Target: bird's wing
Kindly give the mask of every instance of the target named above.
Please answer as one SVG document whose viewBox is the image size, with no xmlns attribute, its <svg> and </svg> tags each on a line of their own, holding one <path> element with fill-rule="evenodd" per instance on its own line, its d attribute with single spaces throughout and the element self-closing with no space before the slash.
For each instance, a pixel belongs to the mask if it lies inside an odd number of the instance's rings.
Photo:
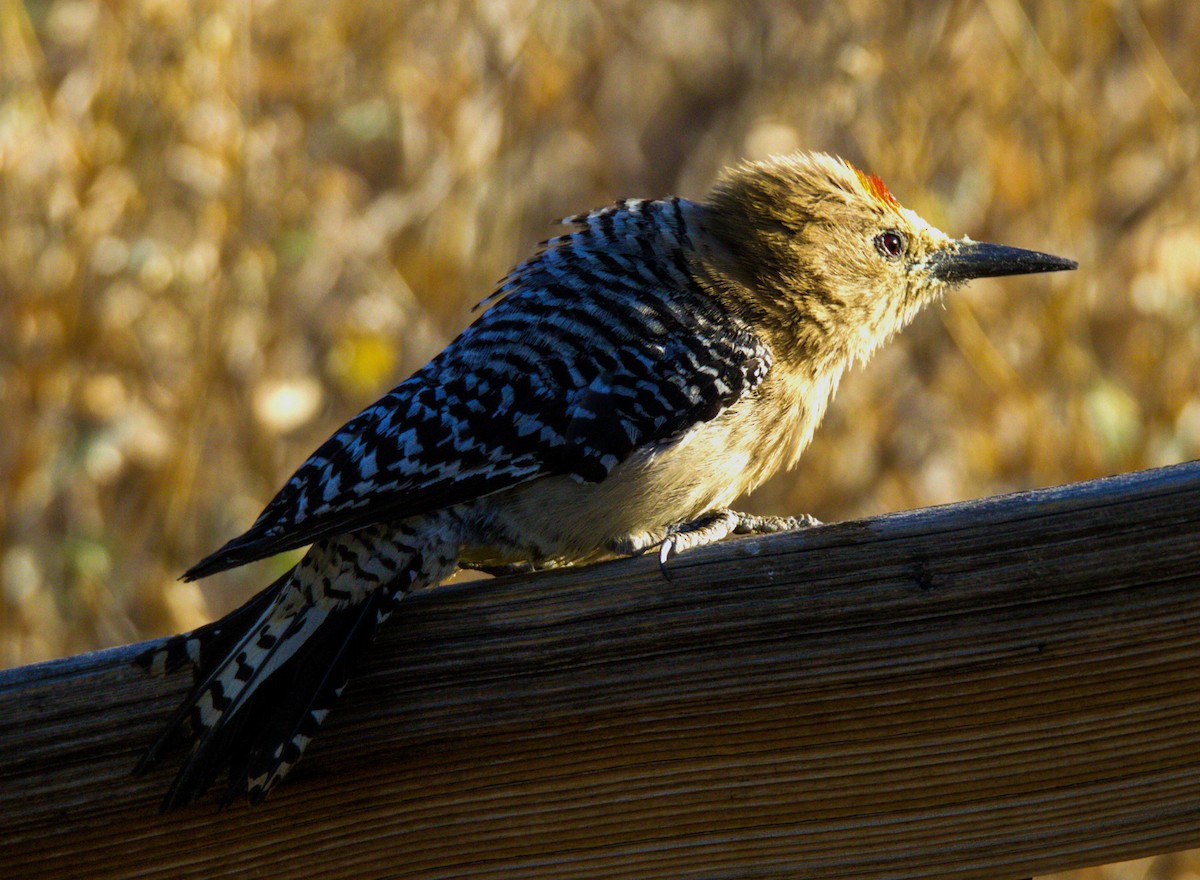
<svg viewBox="0 0 1200 880">
<path fill-rule="evenodd" d="M 671 231 L 672 201 L 623 204 L 607 211 L 641 216 L 619 218 L 643 235 L 624 234 L 622 248 L 589 239 L 601 226 L 600 211 L 576 221 L 585 228 L 555 241 L 508 277 L 506 295 L 426 367 L 343 426 L 299 468 L 249 530 L 191 568 L 184 578 L 194 579 L 372 524 L 441 509 L 546 476 L 571 475 L 583 481 L 598 482 L 635 450 L 668 443 L 694 425 L 711 419 L 759 385 L 770 367 L 770 353 L 758 338 L 717 305 L 677 259 L 682 243 Z"/>
<path fill-rule="evenodd" d="M 761 384 L 771 366 L 770 352 L 750 332 L 735 332 L 717 339 L 676 338 L 635 365 L 602 372 L 572 398 L 568 413 L 565 471 L 584 481 L 598 482 L 636 450 L 669 444 L 696 425 L 710 420 Z"/>
</svg>

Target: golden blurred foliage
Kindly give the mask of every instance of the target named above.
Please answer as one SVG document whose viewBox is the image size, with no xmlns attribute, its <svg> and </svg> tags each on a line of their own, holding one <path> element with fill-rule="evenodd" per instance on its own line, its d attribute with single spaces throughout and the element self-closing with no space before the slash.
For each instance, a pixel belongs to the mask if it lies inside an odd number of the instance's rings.
<svg viewBox="0 0 1200 880">
<path fill-rule="evenodd" d="M 0 665 L 14 665 L 185 629 L 229 608 L 291 562 L 276 559 L 198 586 L 173 582 L 185 566 L 245 528 L 295 466 L 340 423 L 434 353 L 470 320 L 469 307 L 561 217 L 623 196 L 700 195 L 720 167 L 736 159 L 804 148 L 835 152 L 884 177 L 901 200 L 950 233 L 1059 253 L 1081 261 L 1074 274 L 980 282 L 921 319 L 867 368 L 849 377 L 801 467 L 757 492 L 749 507 L 837 519 L 1075 480 L 1194 458 L 1200 448 L 1200 120 L 1200 5 L 1190 0 L 1024 0 L 798 3 L 637 0 L 602 2 L 281 2 L 277 0 L 32 0 L 0 3 L 0 412 Z M 1200 878 L 1200 858 L 1178 856 L 1077 873 L 1077 878 Z"/>
</svg>

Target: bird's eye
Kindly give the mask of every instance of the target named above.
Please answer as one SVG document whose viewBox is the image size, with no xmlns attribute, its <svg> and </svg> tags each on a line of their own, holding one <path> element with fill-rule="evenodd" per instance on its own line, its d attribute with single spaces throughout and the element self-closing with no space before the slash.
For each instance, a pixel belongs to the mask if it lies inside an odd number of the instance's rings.
<svg viewBox="0 0 1200 880">
<path fill-rule="evenodd" d="M 892 230 L 888 230 L 875 237 L 874 242 L 877 249 L 886 259 L 894 260 L 903 255 L 906 242 L 902 233 Z"/>
</svg>

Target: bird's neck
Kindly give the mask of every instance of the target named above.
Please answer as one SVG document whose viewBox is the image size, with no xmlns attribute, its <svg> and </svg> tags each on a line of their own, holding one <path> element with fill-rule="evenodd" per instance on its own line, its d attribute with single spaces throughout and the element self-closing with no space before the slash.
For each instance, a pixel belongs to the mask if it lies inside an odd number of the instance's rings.
<svg viewBox="0 0 1200 880">
<path fill-rule="evenodd" d="M 844 332 L 838 318 L 823 305 L 824 298 L 778 280 L 755 274 L 746 268 L 745 261 L 718 238 L 708 233 L 701 218 L 693 218 L 689 224 L 689 234 L 696 246 L 692 259 L 694 274 L 701 286 L 730 313 L 754 329 L 776 356 L 775 361 L 804 367 L 815 380 L 829 373 L 839 377 L 849 363 L 864 356 L 852 334 Z"/>
</svg>

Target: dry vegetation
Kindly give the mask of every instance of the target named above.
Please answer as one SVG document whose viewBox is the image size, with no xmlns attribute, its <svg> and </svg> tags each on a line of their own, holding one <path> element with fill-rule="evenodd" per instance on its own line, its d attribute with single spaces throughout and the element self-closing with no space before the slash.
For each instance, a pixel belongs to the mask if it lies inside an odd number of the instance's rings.
<svg viewBox="0 0 1200 880">
<path fill-rule="evenodd" d="M 1054 251 L 1081 261 L 1075 275 L 979 283 L 921 320 L 867 369 L 851 375 L 799 471 L 774 480 L 749 505 L 834 519 L 1085 478 L 1193 458 L 1200 447 L 1200 176 L 1194 172 L 1200 152 L 1200 4 L 1191 1 L 761 2 L 451 3 L 122 0 L 0 2 L 0 412 L 0 666 L 23 663 L 187 628 L 229 607 L 289 562 L 280 559 L 197 587 L 173 581 L 182 568 L 245 526 L 311 448 L 394 380 L 422 363 L 469 320 L 469 306 L 561 216 L 626 195 L 698 195 L 723 163 L 801 147 L 834 151 L 883 176 L 902 200 L 951 233 Z M 1091 878 L 1200 878 L 1200 859 L 1184 856 L 1080 873 Z"/>
</svg>

